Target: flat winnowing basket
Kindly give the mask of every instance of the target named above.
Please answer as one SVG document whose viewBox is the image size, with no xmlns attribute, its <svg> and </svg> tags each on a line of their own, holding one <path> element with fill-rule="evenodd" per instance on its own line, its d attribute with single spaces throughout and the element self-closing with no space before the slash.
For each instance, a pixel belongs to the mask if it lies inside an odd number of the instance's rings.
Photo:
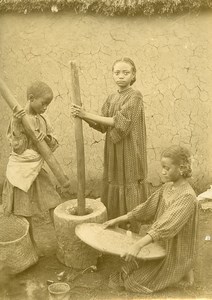
<svg viewBox="0 0 212 300">
<path fill-rule="evenodd" d="M 120 228 L 110 229 L 104 229 L 104 224 L 90 223 L 83 223 L 76 226 L 75 231 L 76 235 L 84 242 L 95 249 L 105 253 L 108 253 L 116 255 L 121 255 L 125 252 L 127 252 L 129 248 L 136 242 L 141 239 L 140 235 L 133 233 L 128 234 L 129 232 Z M 152 243 L 147 245 L 141 249 L 137 257 L 138 259 L 149 260 L 161 259 L 166 256 L 165 250 L 162 246 L 157 243 Z"/>
<path fill-rule="evenodd" d="M 9 270 L 10 274 L 15 274 L 21 272 L 37 262 L 38 261 L 38 257 L 32 244 L 29 234 L 29 223 L 25 218 L 21 217 L 17 217 L 12 215 L 8 217 L 0 215 L 0 259 Z"/>
</svg>

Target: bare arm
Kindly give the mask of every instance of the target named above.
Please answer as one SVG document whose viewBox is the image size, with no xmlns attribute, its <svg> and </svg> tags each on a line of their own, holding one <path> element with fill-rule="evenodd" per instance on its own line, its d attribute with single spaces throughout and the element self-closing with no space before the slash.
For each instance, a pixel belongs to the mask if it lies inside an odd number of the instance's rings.
<svg viewBox="0 0 212 300">
<path fill-rule="evenodd" d="M 105 117 L 101 116 L 86 112 L 84 112 L 84 117 L 82 117 L 86 122 L 86 120 L 88 121 L 92 121 L 96 123 L 102 124 L 108 126 L 114 127 L 114 119 L 111 117 Z"/>
<path fill-rule="evenodd" d="M 108 126 L 114 127 L 115 123 L 114 124 L 114 119 L 111 117 L 105 117 L 94 114 L 87 112 L 81 107 L 77 105 L 73 104 L 71 108 L 72 114 L 75 117 L 79 117 L 86 121 L 89 125 L 89 122 L 92 122 Z"/>
</svg>

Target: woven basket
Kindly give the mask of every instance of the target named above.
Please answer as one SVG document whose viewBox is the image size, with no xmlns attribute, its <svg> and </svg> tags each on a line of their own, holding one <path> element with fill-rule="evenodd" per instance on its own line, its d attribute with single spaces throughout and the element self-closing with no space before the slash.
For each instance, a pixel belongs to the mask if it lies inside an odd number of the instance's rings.
<svg viewBox="0 0 212 300">
<path fill-rule="evenodd" d="M 69 300 L 70 298 L 70 288 L 69 284 L 68 284 L 64 282 L 56 283 L 54 283 L 48 286 L 49 295 L 49 299 L 52 300 Z"/>
<path fill-rule="evenodd" d="M 32 244 L 29 234 L 29 223 L 25 218 L 13 216 L 12 215 L 8 217 L 4 216 L 0 216 L 0 261 L 4 262 L 5 266 L 9 269 L 10 274 L 15 274 L 21 272 L 37 262 L 38 261 L 38 257 Z"/>
</svg>

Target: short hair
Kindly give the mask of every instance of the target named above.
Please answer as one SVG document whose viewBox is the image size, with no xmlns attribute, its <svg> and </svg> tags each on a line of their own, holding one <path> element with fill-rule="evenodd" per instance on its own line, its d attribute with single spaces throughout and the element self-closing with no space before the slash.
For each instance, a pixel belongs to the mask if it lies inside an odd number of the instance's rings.
<svg viewBox="0 0 212 300">
<path fill-rule="evenodd" d="M 53 98 L 53 92 L 51 88 L 45 83 L 41 81 L 34 81 L 28 86 L 27 91 L 27 99 L 29 99 L 29 97 L 31 94 L 36 98 L 38 98 L 44 95 L 45 94 L 49 94 L 51 99 Z"/>
<path fill-rule="evenodd" d="M 130 65 L 131 65 L 133 73 L 134 73 L 134 78 L 131 80 L 130 85 L 134 85 L 133 84 L 136 80 L 136 68 L 135 64 L 132 59 L 131 59 L 127 57 L 122 57 L 124 58 L 121 58 L 115 61 L 112 66 L 112 71 L 114 70 L 114 66 L 119 62 L 125 62 Z"/>
<path fill-rule="evenodd" d="M 191 156 L 189 150 L 185 147 L 180 146 L 176 145 L 173 145 L 163 151 L 161 157 L 171 158 L 174 164 L 177 165 L 182 166 L 183 168 L 182 172 L 182 176 L 185 178 L 191 177 L 192 173 L 191 164 Z"/>
</svg>

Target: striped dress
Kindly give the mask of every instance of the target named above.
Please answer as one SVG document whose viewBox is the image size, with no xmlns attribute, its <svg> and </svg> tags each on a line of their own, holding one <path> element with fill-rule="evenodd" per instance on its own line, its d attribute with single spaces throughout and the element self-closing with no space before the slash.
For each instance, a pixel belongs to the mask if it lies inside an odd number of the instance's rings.
<svg viewBox="0 0 212 300">
<path fill-rule="evenodd" d="M 137 260 L 133 262 L 125 262 L 122 267 L 121 271 L 111 275 L 110 280 L 111 285 L 121 286 L 130 291 L 141 293 L 151 293 L 165 288 L 178 283 L 193 266 L 195 255 L 195 249 L 198 220 L 198 207 L 196 197 L 194 192 L 188 182 L 174 189 L 172 183 L 167 183 L 158 191 L 148 198 L 146 202 L 140 205 L 128 214 L 129 219 L 135 219 L 143 223 L 152 221 L 153 223 L 147 233 L 156 241 L 160 243 L 166 250 L 166 255 L 164 259 L 148 261 Z"/>
<path fill-rule="evenodd" d="M 114 127 L 109 127 L 97 124 L 90 125 L 94 128 L 106 134 L 104 154 L 104 167 L 102 193 L 101 199 L 107 208 L 109 219 L 125 214 L 130 211 L 139 204 L 147 200 L 147 189 L 146 185 L 147 167 L 146 138 L 146 131 L 144 110 L 142 96 L 140 92 L 134 90 L 130 87 L 129 89 L 119 92 L 118 91 L 109 96 L 102 108 L 102 115 L 106 117 L 113 117 L 115 125 Z"/>
<path fill-rule="evenodd" d="M 3 207 L 5 212 L 27 217 L 31 217 L 31 216 L 50 209 L 54 208 L 62 202 L 59 195 L 56 191 L 51 181 L 47 172 L 42 168 L 40 172 L 36 178 L 27 192 L 24 191 L 12 185 L 6 177 L 3 188 L 2 199 Z M 33 143 L 31 139 L 27 136 L 23 127 L 21 120 L 16 118 L 12 118 L 8 129 L 7 136 L 13 151 L 20 155 L 27 149 L 32 149 L 37 151 L 36 147 Z M 36 131 L 42 131 L 48 136 L 48 140 L 47 144 L 53 152 L 58 146 L 58 142 L 53 136 L 52 128 L 48 121 L 48 119 L 42 115 L 28 115 L 30 119 L 31 124 Z"/>
</svg>

